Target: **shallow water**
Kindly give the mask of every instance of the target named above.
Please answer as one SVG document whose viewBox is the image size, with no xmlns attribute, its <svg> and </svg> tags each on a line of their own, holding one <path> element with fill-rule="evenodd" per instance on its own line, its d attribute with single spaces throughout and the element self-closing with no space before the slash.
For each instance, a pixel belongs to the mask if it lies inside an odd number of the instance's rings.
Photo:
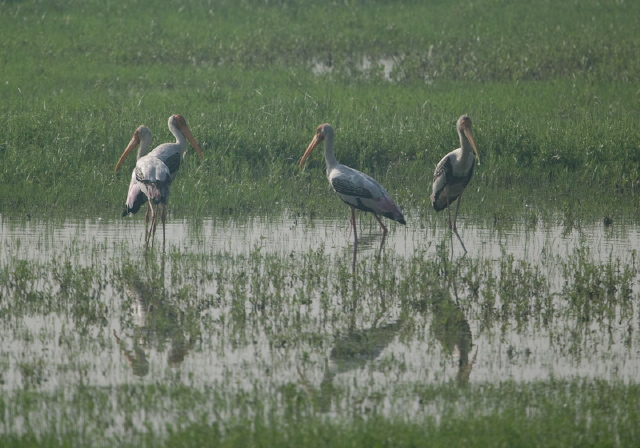
<svg viewBox="0 0 640 448">
<path fill-rule="evenodd" d="M 249 254 L 257 248 L 269 253 L 286 254 L 324 247 L 328 253 L 342 253 L 347 246 L 352 247 L 353 237 L 348 219 L 334 220 L 283 217 L 279 218 L 250 217 L 235 219 L 168 220 L 166 227 L 165 249 L 175 247 L 186 252 L 225 251 L 234 254 Z M 631 251 L 640 248 L 640 230 L 635 226 L 612 227 L 601 224 L 570 228 L 559 225 L 539 225 L 534 227 L 517 224 L 498 228 L 459 219 L 458 228 L 469 251 L 468 256 L 493 259 L 508 255 L 538 263 L 552 256 L 568 257 L 580 244 L 588 245 L 596 261 L 604 262 L 611 256 L 631 256 Z M 97 219 L 68 220 L 55 222 L 12 220 L 0 216 L 0 243 L 3 249 L 0 258 L 3 262 L 15 256 L 25 259 L 45 259 L 51 254 L 76 246 L 84 246 L 104 250 L 103 255 L 113 255 L 115 246 L 125 245 L 135 252 L 144 252 L 144 225 L 142 219 L 132 218 L 111 220 Z M 450 237 L 444 217 L 441 222 L 427 229 L 424 224 L 410 222 L 405 227 L 389 221 L 386 226 L 391 230 L 385 239 L 383 250 L 400 256 L 409 257 L 421 250 L 433 250 L 435 245 Z M 358 253 L 377 250 L 381 242 L 382 233 L 374 219 L 358 217 L 360 243 Z M 159 226 L 154 245 L 161 249 L 162 230 Z M 458 243 L 454 240 L 454 256 L 463 255 Z M 89 262 L 83 255 L 79 261 Z"/>
<path fill-rule="evenodd" d="M 638 298 L 638 279 L 635 267 L 636 250 L 640 245 L 640 233 L 636 227 L 596 226 L 569 228 L 551 224 L 532 227 L 516 224 L 498 230 L 470 220 L 461 220 L 458 226 L 469 252 L 465 257 L 455 240 L 452 255 L 460 270 L 469 264 L 487 268 L 497 278 L 509 258 L 516 272 L 538 272 L 549 282 L 549 306 L 557 313 L 550 323 L 531 311 L 532 317 L 523 321 L 483 319 L 484 309 L 462 285 L 421 312 L 409 316 L 398 298 L 384 304 L 370 291 L 349 290 L 349 280 L 334 279 L 346 273 L 340 268 L 327 267 L 328 287 L 322 284 L 323 272 L 318 273 L 319 286 L 307 286 L 307 279 L 296 276 L 297 265 L 312 264 L 311 254 L 318 252 L 330 266 L 352 256 L 352 238 L 348 220 L 326 220 L 288 217 L 235 219 L 169 220 L 163 256 L 160 229 L 155 238 L 155 250 L 145 251 L 142 219 L 69 219 L 61 222 L 17 221 L 0 217 L 0 266 L 10 270 L 20 261 L 45 264 L 43 279 L 34 281 L 35 292 L 56 300 L 69 292 L 48 278 L 47 270 L 104 268 L 104 279 L 94 272 L 89 298 L 70 295 L 62 309 L 43 306 L 19 311 L 7 293 L 2 306 L 4 318 L 0 327 L 2 391 L 30 388 L 42 391 L 67 390 L 78 384 L 113 386 L 134 383 L 184 385 L 197 388 L 224 386 L 228 394 L 257 389 L 268 396 L 284 384 L 297 384 L 316 397 L 323 412 L 336 412 L 354 402 L 371 405 L 372 396 L 385 397 L 377 406 L 390 414 L 411 415 L 419 406 L 417 398 L 405 394 L 409 386 L 450 382 L 490 383 L 584 377 L 608 380 L 636 381 L 640 376 Z M 428 227 L 410 221 L 406 227 L 389 222 L 390 231 L 378 259 L 381 232 L 372 217 L 359 218 L 358 274 L 366 278 L 376 259 L 391 260 L 385 267 L 399 266 L 390 281 L 402 281 L 412 263 L 436 258 L 450 251 L 450 236 L 444 220 Z M 607 312 L 583 323 L 565 296 L 575 280 L 564 276 L 562 265 L 581 253 L 595 266 L 632 267 L 634 272 L 629 305 L 610 305 Z M 121 260 L 138 267 L 140 280 L 121 287 L 117 279 Z M 271 268 L 282 278 L 282 292 L 272 282 L 256 287 Z M 350 392 L 335 403 L 326 396 L 329 384 Z M 159 291 L 147 279 L 161 275 L 162 300 L 157 300 L 150 291 Z M 193 256 L 194 272 L 185 272 L 182 263 Z M 264 291 L 269 301 L 261 306 L 257 291 Z M 291 261 L 280 274 L 278 260 Z M 422 272 L 420 281 L 429 282 L 430 272 Z M 255 253 L 264 258 L 252 263 Z M 282 304 L 274 304 L 274 298 L 282 297 Z M 507 299 L 498 297 L 497 308 Z M 343 282 L 348 293 L 339 292 Z M 15 420 L 8 429 L 20 427 Z M 200 263 L 204 272 L 194 271 Z M 93 313 L 99 317 L 87 323 Z"/>
</svg>

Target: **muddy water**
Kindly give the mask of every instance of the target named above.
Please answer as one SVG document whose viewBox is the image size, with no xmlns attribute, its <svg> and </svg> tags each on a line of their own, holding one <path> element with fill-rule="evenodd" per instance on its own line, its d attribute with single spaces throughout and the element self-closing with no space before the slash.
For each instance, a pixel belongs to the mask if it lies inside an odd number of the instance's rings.
<svg viewBox="0 0 640 448">
<path fill-rule="evenodd" d="M 286 335 L 287 344 L 275 347 L 272 327 L 253 328 L 248 342 L 240 343 L 222 317 L 231 311 L 212 306 L 187 323 L 178 317 L 189 311 L 189 305 L 175 302 L 150 306 L 143 290 L 132 287 L 123 295 L 114 288 L 107 273 L 98 299 L 104 302 L 106 321 L 79 329 L 72 313 L 54 312 L 7 316 L 0 326 L 2 389 L 9 390 L 30 386 L 53 391 L 80 382 L 104 386 L 141 382 L 183 383 L 198 387 L 231 382 L 238 391 L 260 383 L 266 392 L 291 381 L 318 392 L 326 382 L 348 386 L 366 378 L 368 393 L 387 394 L 390 412 L 407 412 L 406 399 L 395 402 L 389 391 L 397 384 L 460 382 L 530 381 L 538 379 L 583 377 L 632 381 L 640 378 L 637 276 L 633 283 L 631 314 L 578 325 L 570 313 L 550 326 L 536 324 L 487 326 L 471 301 L 462 306 L 449 298 L 431 309 L 409 330 L 403 327 L 400 308 L 392 306 L 381 313 L 364 306 L 350 319 L 322 325 L 310 324 L 325 342 L 316 348 L 295 340 L 295 333 Z M 469 251 L 464 259 L 459 245 L 454 240 L 453 259 L 487 263 L 495 269 L 509 256 L 538 268 L 550 278 L 555 301 L 570 280 L 563 277 L 561 262 L 575 255 L 577 248 L 588 249 L 590 260 L 601 265 L 616 259 L 633 266 L 640 243 L 640 233 L 635 226 L 586 226 L 568 229 L 557 225 L 541 225 L 531 228 L 516 224 L 502 230 L 465 220 L 460 222 L 459 229 Z M 167 225 L 166 254 L 223 254 L 228 257 L 247 257 L 256 252 L 291 258 L 320 248 L 331 257 L 351 257 L 351 236 L 348 220 L 257 217 L 233 220 L 202 219 L 196 222 L 172 219 Z M 95 219 L 67 220 L 63 222 L 17 221 L 0 217 L 0 266 L 11 266 L 19 260 L 49 263 L 55 259 L 86 268 L 109 259 L 110 267 L 126 256 L 143 264 L 144 227 L 140 219 L 105 220 Z M 428 227 L 410 221 L 406 227 L 389 223 L 390 232 L 382 249 L 382 256 L 409 259 L 414 256 L 435 257 L 438 245 L 444 244 L 449 252 L 449 231 L 441 224 Z M 374 220 L 367 218 L 360 222 L 358 260 L 377 257 L 382 236 Z M 154 254 L 166 269 L 165 287 L 171 287 L 171 256 L 163 257 L 158 249 Z M 309 314 L 311 323 L 322 319 L 318 303 L 300 309 Z M 212 282 L 195 286 L 214 298 L 217 285 Z M 36 366 L 37 377 L 23 366 Z M 161 234 L 155 238 L 156 249 L 160 248 Z M 286 327 L 275 329 L 286 334 Z"/>
</svg>

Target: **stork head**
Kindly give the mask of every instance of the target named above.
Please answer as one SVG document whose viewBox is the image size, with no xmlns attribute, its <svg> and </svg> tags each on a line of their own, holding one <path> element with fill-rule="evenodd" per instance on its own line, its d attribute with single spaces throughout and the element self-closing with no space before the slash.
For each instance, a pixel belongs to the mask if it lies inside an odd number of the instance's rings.
<svg viewBox="0 0 640 448">
<path fill-rule="evenodd" d="M 318 126 L 316 130 L 315 136 L 307 148 L 299 163 L 299 168 L 302 168 L 306 160 L 313 151 L 321 142 L 325 140 L 327 134 L 328 135 L 333 136 L 333 129 L 330 124 L 326 123 Z"/>
<path fill-rule="evenodd" d="M 200 160 L 204 159 L 203 158 L 203 154 L 198 144 L 188 126 L 184 117 L 178 114 L 176 114 L 169 117 L 168 124 L 170 128 L 173 126 L 177 127 L 183 134 L 187 139 L 198 154 Z"/>
<path fill-rule="evenodd" d="M 128 156 L 133 150 L 135 148 L 140 144 L 142 137 L 143 130 L 141 132 L 142 128 L 149 130 L 145 126 L 141 126 L 136 129 L 129 143 L 120 157 L 115 167 L 115 172 L 118 172 L 121 166 Z"/>
<path fill-rule="evenodd" d="M 470 143 L 473 150 L 476 156 L 479 166 L 480 164 L 480 159 L 478 151 L 476 145 L 472 130 L 472 123 L 470 117 L 465 114 L 460 117 L 457 122 L 457 128 L 462 140 L 464 138 Z"/>
</svg>

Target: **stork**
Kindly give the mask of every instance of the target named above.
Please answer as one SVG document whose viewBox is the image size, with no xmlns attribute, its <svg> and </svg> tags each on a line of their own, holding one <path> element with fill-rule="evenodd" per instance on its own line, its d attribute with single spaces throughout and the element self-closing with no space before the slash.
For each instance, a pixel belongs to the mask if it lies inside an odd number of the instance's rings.
<svg viewBox="0 0 640 448">
<path fill-rule="evenodd" d="M 324 141 L 324 152 L 327 176 L 330 184 L 341 200 L 351 208 L 351 222 L 354 234 L 354 243 L 357 247 L 358 241 L 356 228 L 355 209 L 371 212 L 379 223 L 383 231 L 383 240 L 387 233 L 387 228 L 380 219 L 379 214 L 402 224 L 407 224 L 400 209 L 394 202 L 384 187 L 371 177 L 359 171 L 339 163 L 334 154 L 334 130 L 330 124 L 325 123 L 317 127 L 315 135 L 305 152 L 299 163 L 299 169 L 303 166 L 306 160 L 312 152 L 320 143 Z"/>
<path fill-rule="evenodd" d="M 460 147 L 446 154 L 436 166 L 433 179 L 431 202 L 434 210 L 438 212 L 447 208 L 450 228 L 457 237 L 465 253 L 467 251 L 456 227 L 456 222 L 462 194 L 472 177 L 474 168 L 474 152 L 480 166 L 480 159 L 473 134 L 471 119 L 466 115 L 462 115 L 458 120 L 456 125 L 460 140 Z M 449 205 L 458 200 L 453 221 L 451 220 Z"/>
</svg>

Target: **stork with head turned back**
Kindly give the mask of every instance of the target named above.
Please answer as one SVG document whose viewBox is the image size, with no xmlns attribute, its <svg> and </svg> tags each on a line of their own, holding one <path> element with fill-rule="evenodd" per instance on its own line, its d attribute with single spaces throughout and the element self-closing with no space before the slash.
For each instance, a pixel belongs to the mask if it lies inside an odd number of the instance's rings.
<svg viewBox="0 0 640 448">
<path fill-rule="evenodd" d="M 383 230 L 383 239 L 387 233 L 387 229 L 378 215 L 397 221 L 402 224 L 407 224 L 401 211 L 384 188 L 373 178 L 359 171 L 341 164 L 336 159 L 333 148 L 334 140 L 334 131 L 330 124 L 322 124 L 317 128 L 314 138 L 307 148 L 299 163 L 300 169 L 311 153 L 320 143 L 324 141 L 324 153 L 326 165 L 326 170 L 329 182 L 342 201 L 349 205 L 351 210 L 351 223 L 353 227 L 355 245 L 358 245 L 355 216 L 355 209 L 359 209 L 373 214 Z"/>
<path fill-rule="evenodd" d="M 449 226 L 460 242 L 465 253 L 467 252 L 456 227 L 456 222 L 462 194 L 472 177 L 474 168 L 474 152 L 480 166 L 480 159 L 473 134 L 471 119 L 466 115 L 462 115 L 458 120 L 456 125 L 460 140 L 460 147 L 446 154 L 437 165 L 434 173 L 431 198 L 432 205 L 436 212 L 447 208 L 449 220 Z M 448 206 L 457 200 L 453 222 Z"/>
</svg>

